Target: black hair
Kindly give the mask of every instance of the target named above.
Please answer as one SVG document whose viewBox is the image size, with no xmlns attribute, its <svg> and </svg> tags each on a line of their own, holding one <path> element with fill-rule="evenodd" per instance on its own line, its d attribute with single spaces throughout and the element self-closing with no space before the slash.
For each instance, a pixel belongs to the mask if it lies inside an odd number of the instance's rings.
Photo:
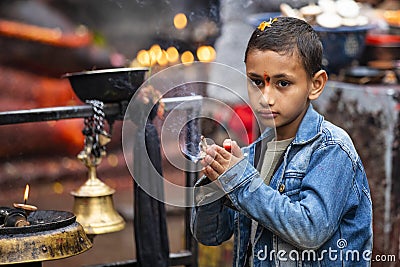
<svg viewBox="0 0 400 267">
<path fill-rule="evenodd" d="M 318 35 L 310 25 L 304 21 L 293 17 L 279 17 L 263 30 L 257 28 L 252 34 L 249 40 L 245 54 L 245 63 L 247 59 L 248 53 L 254 50 L 259 50 L 261 51 L 270 50 L 283 55 L 293 55 L 296 51 L 300 59 L 307 74 L 311 77 L 317 72 L 322 69 L 322 59 L 323 47 Z"/>
</svg>

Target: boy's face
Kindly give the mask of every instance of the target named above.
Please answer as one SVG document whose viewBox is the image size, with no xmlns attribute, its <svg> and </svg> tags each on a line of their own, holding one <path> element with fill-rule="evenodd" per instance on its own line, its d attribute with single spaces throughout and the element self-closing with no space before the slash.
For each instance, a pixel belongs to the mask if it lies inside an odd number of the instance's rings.
<svg viewBox="0 0 400 267">
<path fill-rule="evenodd" d="M 313 83 L 304 69 L 299 58 L 295 52 L 293 55 L 281 55 L 275 52 L 269 50 L 263 51 L 257 50 L 253 50 L 248 52 L 246 63 L 246 70 L 247 76 L 252 82 L 254 86 L 248 86 L 248 91 L 250 103 L 257 118 L 262 127 L 276 127 L 277 135 L 277 141 L 294 137 L 301 121 L 308 107 L 310 96 L 312 89 Z"/>
</svg>

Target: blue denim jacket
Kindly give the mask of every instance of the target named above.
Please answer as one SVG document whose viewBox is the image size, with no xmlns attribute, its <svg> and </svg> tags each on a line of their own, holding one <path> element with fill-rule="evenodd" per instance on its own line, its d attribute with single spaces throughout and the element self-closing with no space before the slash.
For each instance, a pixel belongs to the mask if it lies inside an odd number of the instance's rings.
<svg viewBox="0 0 400 267">
<path fill-rule="evenodd" d="M 369 266 L 372 252 L 372 203 L 367 179 L 362 163 L 350 138 L 346 132 L 327 121 L 310 106 L 299 127 L 297 134 L 285 153 L 282 163 L 273 176 L 269 185 L 264 184 L 254 164 L 254 159 L 256 143 L 265 138 L 270 138 L 271 134 L 267 131 L 254 143 L 243 149 L 245 158 L 221 175 L 213 187 L 204 190 L 208 180 L 205 176 L 197 182 L 194 193 L 196 205 L 192 210 L 191 230 L 195 238 L 201 243 L 212 246 L 218 245 L 234 236 L 234 257 L 233 266 L 244 266 L 249 257 L 247 256 L 250 239 L 251 219 L 258 222 L 253 250 L 253 266 Z M 222 192 L 224 196 L 212 201 L 208 200 Z M 227 199 L 231 205 L 226 205 Z"/>
</svg>

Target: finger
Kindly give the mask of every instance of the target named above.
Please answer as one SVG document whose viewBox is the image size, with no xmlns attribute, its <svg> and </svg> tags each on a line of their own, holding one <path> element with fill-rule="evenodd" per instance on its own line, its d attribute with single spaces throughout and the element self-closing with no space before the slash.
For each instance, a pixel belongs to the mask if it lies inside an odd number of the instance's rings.
<svg viewBox="0 0 400 267">
<path fill-rule="evenodd" d="M 237 143 L 236 141 L 232 141 L 231 144 L 231 153 L 236 157 L 240 158 L 242 157 L 242 153 L 241 149 Z"/>
<path fill-rule="evenodd" d="M 204 158 L 203 160 L 206 164 L 207 166 L 211 164 L 213 164 L 211 163 L 215 160 L 214 159 L 211 155 L 207 154 Z"/>
<path fill-rule="evenodd" d="M 232 156 L 230 152 L 229 152 L 223 148 L 217 145 L 213 145 L 213 149 L 216 151 L 214 159 L 218 161 L 222 160 L 227 161 L 229 161 L 231 157 Z"/>
<path fill-rule="evenodd" d="M 213 144 L 214 145 L 208 146 L 206 151 L 207 155 L 211 156 L 213 160 L 215 160 L 219 162 L 226 160 L 221 154 L 221 151 L 225 150 L 223 149 L 217 145 Z M 210 161 L 209 163 L 211 163 Z"/>
<path fill-rule="evenodd" d="M 208 145 L 206 148 L 206 153 L 212 157 L 214 158 L 216 155 L 217 154 L 216 149 L 216 145 L 212 144 L 214 145 Z"/>
<path fill-rule="evenodd" d="M 221 174 L 227 170 L 229 168 L 232 155 L 224 149 L 221 147 L 217 145 L 213 145 L 207 148 L 207 155 L 204 160 L 208 164 L 218 173 Z"/>
<path fill-rule="evenodd" d="M 204 175 L 206 176 L 212 181 L 216 180 L 219 176 L 217 172 L 215 172 L 213 168 L 210 166 L 205 166 L 203 172 L 204 170 Z"/>
<path fill-rule="evenodd" d="M 200 162 L 203 167 L 207 167 L 208 166 L 213 162 L 214 158 L 212 155 L 216 155 L 216 152 L 213 150 L 208 150 L 208 151 L 200 161 Z"/>
<path fill-rule="evenodd" d="M 206 168 L 209 164 L 205 161 L 205 158 L 204 158 L 200 160 L 200 164 L 204 167 L 202 168 Z"/>
<path fill-rule="evenodd" d="M 144 104 L 148 104 L 150 101 L 150 99 L 146 96 L 143 97 L 143 102 Z"/>
<path fill-rule="evenodd" d="M 210 164 L 209 165 L 208 167 L 210 167 L 219 175 L 225 172 L 226 168 L 224 165 L 220 164 L 221 163 L 215 160 L 211 157 L 208 155 L 205 157 L 205 161 Z M 227 164 L 226 166 L 228 166 Z"/>
</svg>

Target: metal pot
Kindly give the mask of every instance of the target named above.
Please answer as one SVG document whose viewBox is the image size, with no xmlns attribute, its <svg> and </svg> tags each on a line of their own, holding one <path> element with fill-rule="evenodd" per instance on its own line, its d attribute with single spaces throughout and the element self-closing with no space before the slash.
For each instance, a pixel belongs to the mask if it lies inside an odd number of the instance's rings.
<svg viewBox="0 0 400 267">
<path fill-rule="evenodd" d="M 324 48 L 323 63 L 326 70 L 330 73 L 338 74 L 342 69 L 346 69 L 354 63 L 360 61 L 365 47 L 365 41 L 368 30 L 372 29 L 372 25 L 367 25 L 363 26 L 348 27 L 344 26 L 332 29 L 316 26 L 314 28 L 320 38 Z"/>
<path fill-rule="evenodd" d="M 366 40 L 366 47 L 363 54 L 362 58 L 362 62 L 365 66 L 371 61 L 379 61 L 384 62 L 382 61 L 388 62 L 398 60 L 400 60 L 400 35 L 380 34 L 368 34 Z"/>
<path fill-rule="evenodd" d="M 63 75 L 63 78 L 68 78 L 73 89 L 78 98 L 83 101 L 95 99 L 107 103 L 114 102 L 129 101 L 136 91 L 145 80 L 145 75 L 149 68 L 115 68 L 113 69 L 107 69 L 69 73 Z"/>
<path fill-rule="evenodd" d="M 346 70 L 345 75 L 345 82 L 360 84 L 380 83 L 384 77 L 385 76 L 385 72 L 374 68 L 362 66 L 355 66 L 357 67 L 352 67 Z"/>
</svg>

